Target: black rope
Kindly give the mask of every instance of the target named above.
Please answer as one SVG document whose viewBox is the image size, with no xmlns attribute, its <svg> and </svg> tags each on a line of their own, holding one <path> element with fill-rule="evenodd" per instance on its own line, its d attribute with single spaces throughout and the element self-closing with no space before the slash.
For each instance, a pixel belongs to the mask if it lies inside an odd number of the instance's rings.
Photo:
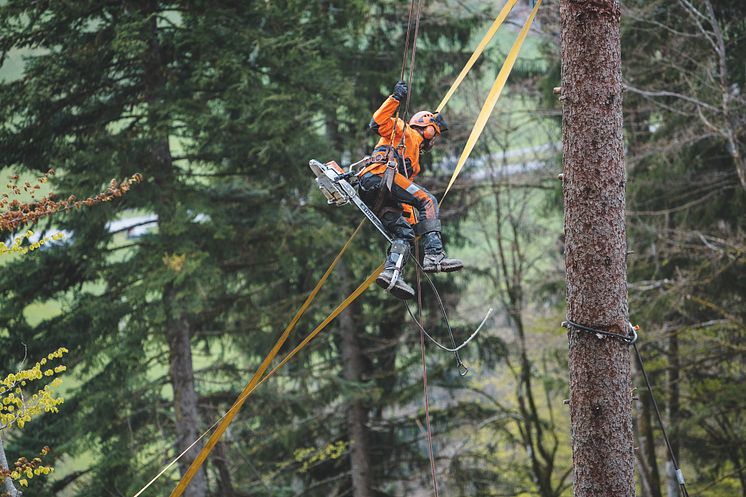
<svg viewBox="0 0 746 497">
<path fill-rule="evenodd" d="M 638 327 L 634 326 L 628 321 L 629 332 L 627 336 L 578 324 L 568 319 L 562 323 L 562 327 L 569 329 L 573 329 L 601 336 L 607 336 L 621 340 L 634 348 L 656 415 L 670 458 L 675 470 L 675 475 L 683 497 L 689 497 L 683 473 L 678 463 L 665 428 L 661 413 L 654 395 L 651 383 L 645 369 L 643 360 L 636 343 L 638 336 L 637 332 Z"/>
<path fill-rule="evenodd" d="M 630 344 L 634 344 L 638 338 L 636 328 L 629 322 L 629 334 L 625 336 L 620 334 L 594 328 L 578 324 L 568 319 L 562 323 L 561 326 L 568 329 L 574 329 L 576 330 L 603 336 L 607 336 L 621 340 L 626 343 Z"/>
<path fill-rule="evenodd" d="M 636 344 L 632 342 L 633 347 L 636 353 L 640 366 L 656 414 L 659 425 L 669 453 L 670 458 L 674 467 L 676 476 L 681 492 L 684 497 L 689 497 L 684 478 L 683 473 L 680 468 L 677 461 L 672 447 L 665 429 L 660 411 L 654 395 L 650 381 L 645 369 L 642 357 Z"/>
</svg>

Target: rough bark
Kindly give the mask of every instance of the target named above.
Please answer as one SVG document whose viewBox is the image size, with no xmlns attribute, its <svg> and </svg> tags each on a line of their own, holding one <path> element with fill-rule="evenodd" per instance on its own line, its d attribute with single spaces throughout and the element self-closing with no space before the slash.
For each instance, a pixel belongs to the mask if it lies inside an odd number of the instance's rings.
<svg viewBox="0 0 746 497">
<path fill-rule="evenodd" d="M 363 398 L 356 396 L 347 404 L 346 422 L 350 444 L 350 457 L 353 489 L 353 497 L 372 497 L 373 493 L 367 429 L 368 411 Z M 359 314 L 359 306 L 353 303 L 348 309 L 339 316 L 341 335 L 341 352 L 343 364 L 343 378 L 349 382 L 360 382 L 365 380 L 365 362 L 358 338 L 359 329 L 356 325 L 356 318 Z M 342 286 L 347 294 L 351 289 L 351 277 L 344 263 L 340 263 L 337 269 L 345 282 Z"/>
<path fill-rule="evenodd" d="M 148 123 L 151 136 L 150 169 L 161 194 L 161 201 L 154 207 L 159 220 L 159 230 L 165 251 L 174 253 L 179 249 L 176 241 L 169 240 L 169 226 L 173 219 L 176 192 L 174 190 L 175 168 L 169 142 L 169 127 L 164 118 L 162 96 L 165 92 L 165 69 L 159 37 L 156 14 L 158 10 L 157 2 L 146 0 L 140 4 L 141 13 L 148 19 L 143 35 L 148 45 L 143 61 L 143 77 L 146 101 L 148 105 Z M 180 295 L 180 289 L 170 282 L 163 288 L 163 303 L 166 320 L 165 331 L 169 352 L 169 369 L 174 398 L 176 445 L 177 453 L 184 451 L 199 435 L 199 421 L 191 349 L 191 327 L 186 307 Z M 184 497 L 205 497 L 207 493 L 205 470 L 201 467 L 184 492 Z M 179 462 L 182 475 L 187 470 L 202 447 L 201 442 L 191 449 Z"/>
<path fill-rule="evenodd" d="M 627 331 L 626 250 L 624 209 L 625 205 L 625 180 L 623 147 L 621 63 L 619 26 L 620 8 L 618 0 L 560 0 L 562 76 L 565 227 L 568 319 L 581 324 L 625 335 Z M 574 472 L 574 495 L 578 497 L 631 497 L 635 494 L 633 440 L 631 421 L 631 378 L 630 357 L 626 343 L 612 338 L 600 339 L 588 332 L 569 331 L 570 404 Z"/>
</svg>

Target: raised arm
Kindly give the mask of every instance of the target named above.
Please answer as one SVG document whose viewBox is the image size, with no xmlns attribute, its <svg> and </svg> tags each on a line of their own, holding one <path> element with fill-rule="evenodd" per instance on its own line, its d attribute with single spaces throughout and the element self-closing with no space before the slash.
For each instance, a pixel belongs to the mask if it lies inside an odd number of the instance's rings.
<svg viewBox="0 0 746 497">
<path fill-rule="evenodd" d="M 406 98 L 408 90 L 406 83 L 403 81 L 398 81 L 394 87 L 393 92 L 374 113 L 368 128 L 374 132 L 385 138 L 390 137 L 394 123 L 394 115 L 401 101 Z M 403 123 L 400 119 L 399 127 L 402 127 Z"/>
</svg>

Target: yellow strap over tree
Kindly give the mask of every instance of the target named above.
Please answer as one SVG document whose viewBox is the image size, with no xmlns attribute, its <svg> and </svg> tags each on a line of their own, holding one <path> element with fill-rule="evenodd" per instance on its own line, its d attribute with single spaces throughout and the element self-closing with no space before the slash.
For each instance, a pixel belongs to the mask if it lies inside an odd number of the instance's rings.
<svg viewBox="0 0 746 497">
<path fill-rule="evenodd" d="M 368 278 L 326 317 L 308 336 L 289 353 L 283 358 L 281 362 L 261 379 L 254 388 L 255 390 L 278 371 L 309 343 L 332 321 L 367 289 L 376 279 L 383 270 L 385 264 L 382 264 L 372 272 Z"/>
<path fill-rule="evenodd" d="M 526 36 L 542 1 L 538 0 L 529 17 L 525 23 L 511 49 L 507 56 L 505 61 L 472 129 L 471 133 L 441 200 L 441 203 L 456 180 L 482 132 L 493 110 L 510 73 Z"/>
<path fill-rule="evenodd" d="M 347 241 L 326 271 L 283 332 L 281 336 L 259 367 L 236 401 L 220 422 L 217 428 L 210 437 L 207 442 L 181 479 L 178 485 L 171 493 L 171 497 L 180 496 L 229 425 L 259 381 L 262 376 L 283 345 L 301 317 L 308 308 L 350 245 L 353 239 L 361 229 L 365 221 L 362 221 Z"/>
<path fill-rule="evenodd" d="M 517 1 L 518 0 L 508 0 L 493 23 L 488 30 L 452 85 L 436 109 L 436 113 L 441 112 L 449 100 L 482 53 L 497 31 Z"/>
</svg>

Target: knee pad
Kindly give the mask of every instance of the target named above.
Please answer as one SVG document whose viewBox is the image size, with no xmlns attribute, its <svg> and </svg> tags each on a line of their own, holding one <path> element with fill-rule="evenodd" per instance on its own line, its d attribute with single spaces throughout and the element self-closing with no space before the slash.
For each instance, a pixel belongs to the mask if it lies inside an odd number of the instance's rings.
<svg viewBox="0 0 746 497">
<path fill-rule="evenodd" d="M 421 236 L 428 233 L 433 232 L 441 232 L 441 223 L 440 219 L 425 219 L 414 225 L 414 231 L 417 236 Z"/>
</svg>

